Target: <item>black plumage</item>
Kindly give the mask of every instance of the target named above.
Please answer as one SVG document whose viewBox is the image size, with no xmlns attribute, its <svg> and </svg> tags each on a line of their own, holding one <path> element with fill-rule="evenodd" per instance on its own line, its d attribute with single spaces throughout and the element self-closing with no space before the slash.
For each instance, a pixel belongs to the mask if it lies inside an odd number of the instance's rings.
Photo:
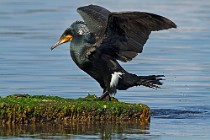
<svg viewBox="0 0 210 140">
<path fill-rule="evenodd" d="M 58 42 L 53 45 L 50 49 L 53 49 L 59 45 L 66 42 L 71 41 L 70 50 L 71 56 L 73 60 L 77 65 L 81 69 L 87 73 L 98 82 L 103 89 L 103 95 L 99 98 L 105 100 L 110 100 L 110 94 L 116 93 L 117 89 L 121 90 L 125 90 L 131 87 L 141 85 L 152 88 L 157 88 L 162 85 L 161 80 L 163 80 L 164 75 L 159 75 L 139 76 L 130 73 L 123 69 L 120 65 L 117 60 L 125 62 L 132 60 L 137 54 L 143 52 L 143 47 L 149 37 L 151 31 L 155 31 L 172 28 L 176 28 L 176 24 L 170 20 L 164 17 L 155 14 L 143 12 L 117 12 L 113 13 L 102 7 L 95 5 L 90 5 L 76 9 L 85 21 L 76 21 L 68 28 L 64 32 L 61 36 Z"/>
</svg>

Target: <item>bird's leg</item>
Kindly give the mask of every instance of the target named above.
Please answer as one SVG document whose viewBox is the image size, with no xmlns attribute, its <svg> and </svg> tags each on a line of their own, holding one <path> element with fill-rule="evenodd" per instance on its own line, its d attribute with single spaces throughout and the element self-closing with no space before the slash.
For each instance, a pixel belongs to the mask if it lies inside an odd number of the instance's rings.
<svg viewBox="0 0 210 140">
<path fill-rule="evenodd" d="M 108 91 L 105 91 L 101 97 L 99 97 L 99 100 L 111 101 L 111 99 L 110 95 Z"/>
</svg>

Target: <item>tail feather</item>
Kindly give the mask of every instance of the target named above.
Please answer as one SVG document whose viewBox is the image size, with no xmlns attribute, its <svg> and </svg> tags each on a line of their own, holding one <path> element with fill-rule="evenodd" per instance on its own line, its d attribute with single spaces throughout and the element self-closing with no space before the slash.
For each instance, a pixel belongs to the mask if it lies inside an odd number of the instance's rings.
<svg viewBox="0 0 210 140">
<path fill-rule="evenodd" d="M 150 75 L 148 76 L 139 76 L 140 80 L 136 83 L 139 85 L 142 85 L 146 87 L 152 88 L 156 89 L 161 87 L 158 87 L 163 84 L 161 81 L 162 79 L 163 81 L 165 76 L 163 75 Z"/>
</svg>

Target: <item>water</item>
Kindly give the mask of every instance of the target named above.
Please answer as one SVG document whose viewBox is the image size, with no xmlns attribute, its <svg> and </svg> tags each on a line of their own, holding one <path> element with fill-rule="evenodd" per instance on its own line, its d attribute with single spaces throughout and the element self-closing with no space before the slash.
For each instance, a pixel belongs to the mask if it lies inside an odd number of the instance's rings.
<svg viewBox="0 0 210 140">
<path fill-rule="evenodd" d="M 61 34 L 70 24 L 76 20 L 81 20 L 81 18 L 75 10 L 78 6 L 86 5 L 91 3 L 101 5 L 113 11 L 118 11 L 122 10 L 127 11 L 134 10 L 150 12 L 162 15 L 171 19 L 178 25 L 178 29 L 152 33 L 149 40 L 145 46 L 143 53 L 138 55 L 131 63 L 121 63 L 128 71 L 139 75 L 162 74 L 166 76 L 162 89 L 154 90 L 143 87 L 135 87 L 126 91 L 118 91 L 115 97 L 122 101 L 136 103 L 144 103 L 150 106 L 152 110 L 151 122 L 148 126 L 132 124 L 77 124 L 74 126 L 56 126 L 56 124 L 43 125 L 19 126 L 9 126 L 5 127 L 0 130 L 0 138 L 11 139 L 93 139 L 143 139 L 154 140 L 183 139 L 196 140 L 200 139 L 204 140 L 210 139 L 210 71 L 210 29 L 209 25 L 210 19 L 210 2 L 207 0 L 200 1 L 190 0 L 184 1 L 180 0 L 174 1 L 161 0 L 157 1 L 147 0 L 135 0 L 114 2 L 110 0 L 106 1 L 87 0 L 74 2 L 65 0 L 61 1 L 43 1 L 39 0 L 31 2 L 24 0 L 0 0 L 0 96 L 6 96 L 10 94 L 21 93 L 28 93 L 34 95 L 55 95 L 74 98 L 83 97 L 90 93 L 101 95 L 101 90 L 98 84 L 86 74 L 78 69 L 69 56 L 69 44 L 62 45 L 52 52 L 50 50 L 50 46 L 55 43 Z"/>
</svg>

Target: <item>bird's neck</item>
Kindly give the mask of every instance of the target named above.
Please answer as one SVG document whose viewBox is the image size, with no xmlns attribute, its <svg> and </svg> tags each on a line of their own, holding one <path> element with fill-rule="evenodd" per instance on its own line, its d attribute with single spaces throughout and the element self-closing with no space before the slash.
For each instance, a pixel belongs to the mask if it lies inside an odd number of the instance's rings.
<svg viewBox="0 0 210 140">
<path fill-rule="evenodd" d="M 73 60 L 81 69 L 84 64 L 85 62 L 86 64 L 88 60 L 89 61 L 85 56 L 85 55 L 83 51 L 87 42 L 83 37 L 79 38 L 75 39 L 77 40 L 72 40 L 70 47 L 70 53 Z"/>
</svg>

